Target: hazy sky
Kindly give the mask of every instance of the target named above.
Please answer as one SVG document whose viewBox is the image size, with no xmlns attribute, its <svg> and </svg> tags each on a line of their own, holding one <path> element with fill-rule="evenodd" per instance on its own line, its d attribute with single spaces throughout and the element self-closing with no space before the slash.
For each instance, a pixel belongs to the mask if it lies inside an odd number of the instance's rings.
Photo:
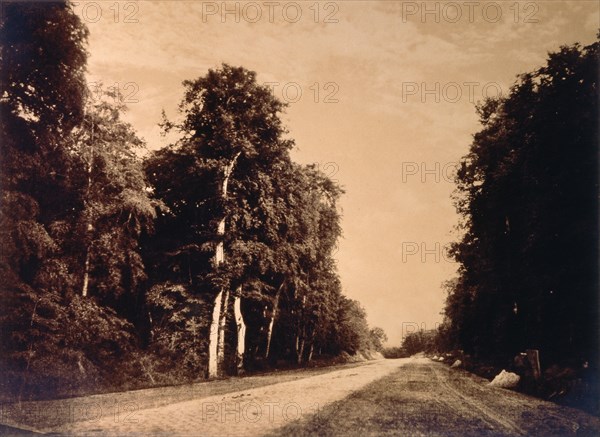
<svg viewBox="0 0 600 437">
<path fill-rule="evenodd" d="M 90 28 L 89 80 L 119 85 L 129 103 L 127 118 L 153 150 L 166 144 L 157 127 L 163 107 L 172 118 L 182 94 L 181 81 L 196 78 L 224 62 L 256 71 L 260 82 L 271 82 L 276 96 L 291 103 L 283 118 L 298 146 L 292 155 L 298 162 L 318 164 L 347 190 L 342 200 L 344 237 L 336 256 L 345 293 L 365 305 L 371 325 L 384 327 L 392 344 L 399 344 L 403 333 L 417 325 L 432 329 L 440 321 L 445 295 L 440 283 L 453 277 L 457 266 L 444 258 L 443 248 L 457 237 L 453 227 L 459 222 L 450 198 L 454 186 L 450 180 L 454 165 L 467 151 L 472 135 L 478 128 L 474 102 L 507 91 L 517 74 L 543 66 L 547 53 L 564 44 L 593 42 L 599 26 L 599 1 L 507 2 L 296 1 L 247 2 L 159 1 L 120 2 L 106 1 L 79 2 L 75 8 Z"/>
</svg>

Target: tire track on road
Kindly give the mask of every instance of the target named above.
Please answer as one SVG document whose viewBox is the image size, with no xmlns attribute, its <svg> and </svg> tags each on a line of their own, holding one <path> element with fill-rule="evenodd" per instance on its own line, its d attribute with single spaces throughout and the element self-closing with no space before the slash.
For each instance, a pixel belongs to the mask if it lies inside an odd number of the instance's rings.
<svg viewBox="0 0 600 437">
<path fill-rule="evenodd" d="M 434 365 L 428 364 L 428 367 L 435 377 L 437 382 L 446 389 L 447 393 L 455 397 L 458 405 L 462 405 L 466 404 L 470 408 L 480 413 L 480 418 L 493 428 L 499 427 L 511 433 L 510 435 L 514 435 L 518 436 L 527 435 L 527 432 L 511 420 L 498 414 L 486 406 L 479 400 L 474 399 L 470 396 L 466 395 L 452 385 L 447 376 L 441 374 Z M 460 379 L 461 383 L 473 383 L 468 379 L 461 376 Z"/>
</svg>

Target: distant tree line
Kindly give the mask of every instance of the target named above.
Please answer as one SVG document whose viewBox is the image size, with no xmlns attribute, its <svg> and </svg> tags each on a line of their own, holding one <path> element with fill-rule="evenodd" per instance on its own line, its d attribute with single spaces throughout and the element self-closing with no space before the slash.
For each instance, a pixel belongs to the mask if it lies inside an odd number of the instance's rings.
<svg viewBox="0 0 600 437">
<path fill-rule="evenodd" d="M 432 329 L 430 330 L 420 330 L 408 333 L 403 337 L 401 346 L 396 346 L 384 348 L 383 355 L 387 358 L 405 358 L 423 352 L 432 354 L 436 353 L 440 350 L 444 350 L 442 345 L 439 342 L 439 329 Z"/>
<path fill-rule="evenodd" d="M 294 145 L 279 117 L 285 107 L 267 87 L 257 84 L 255 72 L 225 65 L 197 79 L 185 81 L 178 122 L 163 120 L 164 131 L 178 131 L 179 140 L 141 160 L 138 151 L 146 146 L 131 126 L 120 118 L 125 109 L 118 89 L 104 89 L 91 94 L 85 80 L 88 32 L 67 2 L 10 2 L 3 5 L 1 36 L 0 145 L 2 206 L 0 210 L 0 308 L 2 392 L 11 396 L 59 395 L 98 389 L 176 382 L 208 376 L 219 376 L 284 363 L 305 364 L 317 357 L 381 348 L 386 336 L 380 329 L 369 330 L 361 304 L 344 296 L 332 254 L 341 233 L 339 199 L 344 191 L 314 166 L 294 163 L 288 154 Z"/>
<path fill-rule="evenodd" d="M 524 349 L 539 349 L 543 367 L 552 364 L 598 366 L 599 325 L 598 276 L 598 193 L 598 70 L 599 42 L 586 46 L 566 46 L 549 55 L 546 65 L 530 73 L 521 74 L 507 96 L 486 101 L 478 107 L 482 128 L 474 137 L 469 153 L 463 158 L 456 179 L 458 187 L 454 203 L 463 220 L 460 227 L 462 238 L 452 246 L 452 254 L 460 266 L 458 277 L 447 283 L 448 295 L 445 310 L 448 347 L 460 348 L 476 357 L 503 365 Z"/>
</svg>

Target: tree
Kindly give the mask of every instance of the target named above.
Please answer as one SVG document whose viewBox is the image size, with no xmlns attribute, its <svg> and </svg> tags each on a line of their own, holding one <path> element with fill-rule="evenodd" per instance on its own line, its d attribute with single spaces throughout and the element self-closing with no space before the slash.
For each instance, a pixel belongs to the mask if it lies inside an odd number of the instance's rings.
<svg viewBox="0 0 600 437">
<path fill-rule="evenodd" d="M 84 297 L 91 293 L 104 303 L 120 310 L 129 317 L 134 317 L 140 308 L 141 300 L 138 295 L 141 291 L 140 286 L 146 278 L 145 271 L 139 248 L 139 240 L 143 234 L 151 232 L 158 204 L 149 198 L 145 176 L 142 169 L 141 161 L 136 154 L 144 145 L 130 125 L 121 120 L 121 114 L 126 109 L 117 90 L 102 90 L 98 87 L 88 101 L 83 121 L 73 132 L 70 151 L 80 164 L 72 172 L 71 177 L 79 181 L 79 203 L 74 221 L 61 223 L 66 229 L 62 232 L 70 236 L 68 255 L 73 258 L 72 271 L 79 275 L 80 294 Z"/>
<path fill-rule="evenodd" d="M 502 362 L 527 348 L 539 349 L 547 363 L 580 359 L 598 363 L 598 308 L 597 304 L 598 214 L 597 202 L 598 182 L 598 43 L 583 48 L 578 45 L 563 48 L 549 55 L 547 65 L 531 73 L 521 75 L 506 98 L 488 100 L 478 108 L 483 129 L 475 135 L 469 154 L 464 158 L 457 176 L 458 192 L 456 199 L 457 210 L 463 217 L 463 238 L 452 247 L 455 258 L 460 263 L 459 278 L 452 284 L 446 307 L 450 334 L 469 352 L 484 358 Z"/>
<path fill-rule="evenodd" d="M 253 266 L 243 260 L 265 247 L 259 239 L 261 234 L 269 233 L 260 230 L 264 213 L 268 206 L 264 204 L 274 171 L 289 162 L 289 151 L 293 143 L 284 138 L 285 131 L 278 116 L 285 106 L 272 95 L 270 88 L 256 84 L 256 73 L 224 64 L 220 70 L 209 70 L 207 75 L 196 80 L 184 82 L 185 92 L 180 108 L 184 120 L 177 126 L 166 121 L 166 128 L 177 128 L 183 134 L 180 142 L 158 153 L 148 161 L 147 172 L 155 187 L 157 196 L 169 207 L 173 220 L 165 222 L 165 229 L 177 223 L 184 229 L 185 235 L 180 232 L 170 242 L 173 256 L 186 258 L 187 284 L 197 293 L 212 296 L 213 317 L 209 329 L 209 343 L 208 376 L 223 374 L 227 319 L 231 301 L 233 308 L 241 308 L 238 301 L 245 292 L 243 284 L 257 273 L 247 270 Z M 186 176 L 175 181 L 166 180 L 165 176 L 177 172 Z M 237 338 L 238 347 L 245 340 Z"/>
<path fill-rule="evenodd" d="M 139 236 L 151 228 L 154 209 L 145 192 L 146 185 L 134 150 L 142 144 L 130 126 L 120 120 L 122 104 L 91 100 L 84 77 L 87 54 L 85 49 L 87 30 L 65 1 L 36 3 L 16 2 L 3 4 L 1 51 L 3 66 L 1 73 L 0 126 L 2 167 L 1 178 L 3 206 L 0 212 L 2 299 L 1 327 L 3 383 L 7 392 L 21 397 L 27 395 L 63 395 L 76 393 L 90 385 L 97 389 L 111 380 L 116 384 L 121 375 L 113 373 L 116 363 L 130 359 L 137 346 L 132 321 L 138 320 L 144 271 L 138 246 Z"/>
<path fill-rule="evenodd" d="M 367 351 L 370 347 L 370 341 L 369 328 L 366 319 L 366 313 L 358 301 L 352 300 L 342 296 L 339 302 L 339 308 L 337 312 L 337 316 L 335 338 L 333 343 L 338 352 L 344 351 L 350 354 L 355 354 L 360 351 Z"/>
<path fill-rule="evenodd" d="M 29 372 L 36 358 L 43 357 L 45 348 L 55 343 L 53 333 L 58 329 L 56 315 L 62 311 L 60 289 L 69 283 L 67 264 L 54 256 L 60 246 L 53 231 L 56 223 L 70 214 L 77 197 L 70 180 L 65 177 L 74 162 L 63 144 L 82 117 L 86 87 L 84 77 L 87 54 L 85 49 L 87 30 L 65 1 L 39 3 L 13 2 L 2 5 L 0 52 L 3 65 L 0 71 L 0 139 L 2 206 L 0 218 L 0 274 L 3 278 L 0 299 L 3 304 L 0 319 L 2 335 L 2 368 L 7 371 L 6 384 L 16 383 L 11 372 Z M 26 378 L 16 384 L 25 385 Z"/>
<path fill-rule="evenodd" d="M 439 331 L 435 330 L 421 330 L 407 334 L 404 339 L 402 345 L 404 352 L 410 356 L 422 352 L 433 353 L 437 351 L 437 346 L 436 339 Z"/>
<path fill-rule="evenodd" d="M 293 334 L 287 341 L 287 346 L 283 347 L 294 351 L 294 360 L 299 363 L 311 360 L 316 344 L 322 346 L 334 322 L 341 288 L 332 254 L 338 239 L 341 234 L 340 219 L 337 203 L 342 191 L 339 187 L 313 166 L 300 167 L 296 166 L 294 175 L 290 180 L 294 182 L 286 195 L 290 201 L 287 218 L 283 222 L 293 255 L 289 261 L 281 265 L 282 271 L 292 273 L 293 285 L 286 290 L 287 319 L 290 324 L 286 331 Z"/>
<path fill-rule="evenodd" d="M 337 202 L 342 190 L 313 166 L 300 166 L 291 162 L 289 151 L 293 144 L 279 120 L 279 114 L 284 108 L 267 87 L 256 84 L 255 73 L 224 65 L 220 70 L 211 71 L 204 77 L 184 83 L 186 93 L 180 107 L 184 120 L 177 124 L 165 121 L 166 129 L 180 129 L 182 140 L 154 154 L 146 163 L 146 171 L 155 188 L 156 197 L 164 201 L 170 210 L 159 220 L 158 237 L 155 245 L 156 285 L 168 280 L 210 303 L 212 316 L 208 331 L 207 352 L 209 377 L 228 372 L 235 373 L 264 359 L 273 361 L 282 356 L 300 362 L 311 359 L 316 344 L 324 344 L 334 323 L 341 287 L 331 255 L 341 231 Z M 170 271 L 160 269 L 165 264 L 171 265 Z"/>
<path fill-rule="evenodd" d="M 370 329 L 369 334 L 370 332 L 370 337 L 373 349 L 379 352 L 382 352 L 384 348 L 384 343 L 388 341 L 388 337 L 383 329 L 379 327 L 375 327 Z"/>
<path fill-rule="evenodd" d="M 5 288 L 21 289 L 31 285 L 43 257 L 55 248 L 47 229 L 54 220 L 68 214 L 72 193 L 64 174 L 72 161 L 61 143 L 82 117 L 86 86 L 84 78 L 86 58 L 85 44 L 87 37 L 87 30 L 65 2 L 23 3 L 15 2 L 3 5 L 3 13 L 0 25 L 2 36 L 0 49 L 3 62 L 0 84 L 1 143 L 2 171 L 1 185 L 3 197 L 2 220 L 2 263 Z"/>
</svg>

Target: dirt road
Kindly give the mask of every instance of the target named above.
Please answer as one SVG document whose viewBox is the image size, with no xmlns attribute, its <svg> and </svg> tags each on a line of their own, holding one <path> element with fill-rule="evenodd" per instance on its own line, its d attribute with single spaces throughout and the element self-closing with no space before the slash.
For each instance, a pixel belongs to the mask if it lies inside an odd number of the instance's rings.
<svg viewBox="0 0 600 437">
<path fill-rule="evenodd" d="M 489 386 L 487 380 L 424 358 L 411 360 L 395 372 L 371 384 L 340 402 L 333 403 L 322 409 L 318 415 L 302 421 L 288 424 L 272 433 L 271 436 L 434 436 L 455 437 L 476 436 L 600 436 L 600 419 L 575 409 L 564 407 L 504 389 Z"/>
<path fill-rule="evenodd" d="M 52 427 L 37 427 L 36 431 L 73 435 L 185 435 L 206 436 L 311 435 L 462 435 L 500 435 L 504 436 L 535 435 L 600 435 L 600 420 L 577 410 L 562 407 L 506 390 L 487 386 L 486 381 L 464 372 L 423 359 L 384 360 L 353 367 L 223 394 L 200 397 L 151 408 L 137 408 L 134 403 L 118 402 L 110 408 L 86 407 L 85 397 L 78 403 L 80 410 L 71 420 Z"/>
</svg>

